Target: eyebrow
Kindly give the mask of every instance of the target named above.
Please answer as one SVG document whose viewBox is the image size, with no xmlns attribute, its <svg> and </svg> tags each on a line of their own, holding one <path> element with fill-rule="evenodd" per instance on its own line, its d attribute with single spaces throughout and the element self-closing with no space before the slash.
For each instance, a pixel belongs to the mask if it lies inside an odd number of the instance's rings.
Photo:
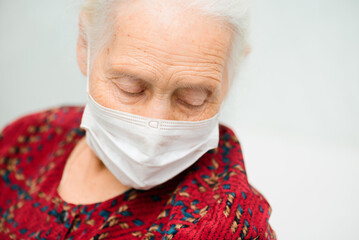
<svg viewBox="0 0 359 240">
<path fill-rule="evenodd" d="M 108 71 L 108 75 L 111 77 L 115 77 L 117 78 L 122 77 L 126 77 L 134 79 L 144 80 L 144 81 L 146 80 L 142 79 L 143 78 L 135 74 L 129 73 L 129 72 L 127 73 L 123 71 L 119 71 L 111 69 Z"/>
<path fill-rule="evenodd" d="M 183 89 L 190 89 L 197 90 L 205 92 L 210 95 L 216 92 L 219 88 L 219 83 L 218 86 L 213 86 L 213 84 L 201 83 L 190 83 L 187 81 L 180 81 L 175 83 L 176 88 Z"/>
<path fill-rule="evenodd" d="M 190 80 L 184 78 L 181 80 L 175 82 L 174 84 L 176 88 L 189 89 L 191 89 L 203 91 L 207 92 L 209 94 L 215 93 L 219 88 L 221 84 L 216 81 L 216 84 L 214 84 L 208 83 L 209 79 L 213 82 L 213 78 L 209 78 L 202 76 L 198 78 L 204 79 L 197 82 L 199 83 L 194 83 L 190 82 Z M 134 71 L 122 70 L 112 68 L 108 71 L 108 75 L 110 75 L 110 78 L 117 78 L 126 77 L 132 79 L 140 80 L 145 82 L 148 83 L 152 83 L 158 81 L 154 78 L 147 78 L 142 75 L 135 72 Z"/>
</svg>

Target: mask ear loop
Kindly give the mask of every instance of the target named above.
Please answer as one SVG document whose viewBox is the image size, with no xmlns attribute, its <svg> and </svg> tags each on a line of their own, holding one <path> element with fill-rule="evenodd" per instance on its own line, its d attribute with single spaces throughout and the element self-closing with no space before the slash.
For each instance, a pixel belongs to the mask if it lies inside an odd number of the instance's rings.
<svg viewBox="0 0 359 240">
<path fill-rule="evenodd" d="M 87 74 L 86 79 L 86 92 L 89 96 L 89 84 L 90 68 L 90 46 L 88 42 L 87 49 L 87 67 L 86 76 Z"/>
</svg>

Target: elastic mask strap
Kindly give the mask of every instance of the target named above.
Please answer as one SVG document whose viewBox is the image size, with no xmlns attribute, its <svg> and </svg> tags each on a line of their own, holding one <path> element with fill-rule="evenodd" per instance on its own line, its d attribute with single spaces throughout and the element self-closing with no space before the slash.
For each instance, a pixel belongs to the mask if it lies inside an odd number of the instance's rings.
<svg viewBox="0 0 359 240">
<path fill-rule="evenodd" d="M 86 93 L 89 94 L 89 83 L 90 67 L 90 46 L 88 42 L 87 51 L 87 69 L 86 76 L 87 74 L 86 79 Z"/>
</svg>

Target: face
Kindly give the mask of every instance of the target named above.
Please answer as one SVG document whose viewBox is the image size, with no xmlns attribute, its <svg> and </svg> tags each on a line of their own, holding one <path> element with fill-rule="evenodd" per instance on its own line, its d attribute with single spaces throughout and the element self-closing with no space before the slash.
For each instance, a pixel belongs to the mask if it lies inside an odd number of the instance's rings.
<svg viewBox="0 0 359 240">
<path fill-rule="evenodd" d="M 106 107 L 134 114 L 160 119 L 190 121 L 198 121 L 211 118 L 218 112 L 227 90 L 227 73 L 226 64 L 230 49 L 231 32 L 213 19 L 209 19 L 192 12 L 183 10 L 166 1 L 134 1 L 121 6 L 121 12 L 116 21 L 115 33 L 102 52 L 98 54 L 94 60 L 90 75 L 90 93 L 97 102 Z"/>
</svg>

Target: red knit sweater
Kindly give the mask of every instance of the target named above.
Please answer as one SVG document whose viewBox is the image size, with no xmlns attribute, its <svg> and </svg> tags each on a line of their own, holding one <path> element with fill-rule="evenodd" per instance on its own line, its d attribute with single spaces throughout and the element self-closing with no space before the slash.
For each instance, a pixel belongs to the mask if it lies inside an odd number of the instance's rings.
<svg viewBox="0 0 359 240">
<path fill-rule="evenodd" d="M 248 183 L 240 145 L 232 131 L 228 127 L 220 126 L 220 141 L 217 149 L 209 151 L 190 167 L 172 179 L 152 189 L 146 191 L 131 189 L 118 196 L 103 202 L 85 205 L 76 205 L 65 202 L 58 196 L 57 189 L 66 160 L 76 144 L 86 133 L 79 127 L 84 107 L 67 106 L 27 115 L 6 126 L 0 135 L 0 239 L 277 239 L 268 222 L 271 209 L 265 198 Z"/>
</svg>

